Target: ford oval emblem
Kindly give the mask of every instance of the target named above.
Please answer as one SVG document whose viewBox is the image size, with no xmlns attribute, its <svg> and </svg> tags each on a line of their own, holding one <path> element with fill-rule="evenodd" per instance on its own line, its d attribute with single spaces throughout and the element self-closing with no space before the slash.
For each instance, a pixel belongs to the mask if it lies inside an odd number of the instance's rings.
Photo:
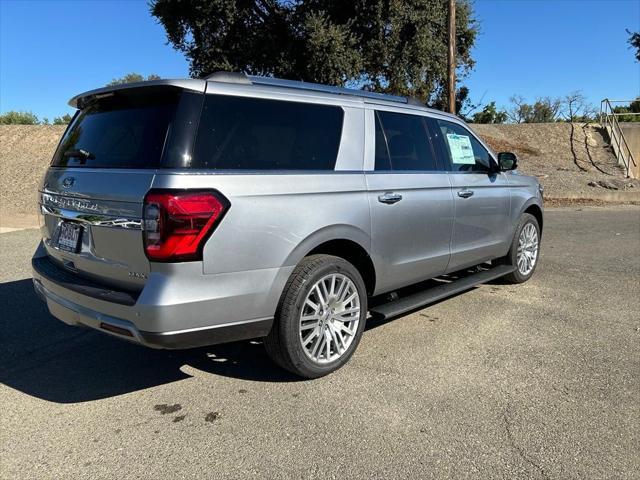
<svg viewBox="0 0 640 480">
<path fill-rule="evenodd" d="M 69 188 L 73 186 L 75 182 L 75 178 L 73 177 L 67 177 L 63 180 L 62 185 L 65 188 Z"/>
</svg>

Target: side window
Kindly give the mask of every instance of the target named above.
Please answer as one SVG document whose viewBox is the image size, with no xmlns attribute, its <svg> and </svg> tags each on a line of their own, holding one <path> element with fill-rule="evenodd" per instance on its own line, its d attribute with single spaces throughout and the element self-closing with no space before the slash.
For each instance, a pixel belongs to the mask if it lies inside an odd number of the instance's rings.
<svg viewBox="0 0 640 480">
<path fill-rule="evenodd" d="M 432 171 L 438 169 L 436 159 L 426 127 L 425 120 L 422 116 L 388 112 L 376 111 L 376 170 L 415 171 Z"/>
<path fill-rule="evenodd" d="M 217 95 L 207 95 L 198 130 L 191 167 L 207 169 L 258 170 L 331 170 L 335 168 L 342 130 L 344 112 L 340 107 L 284 101 Z"/>
<path fill-rule="evenodd" d="M 375 120 L 375 171 L 386 171 L 391 170 L 391 165 L 387 145 L 387 141 L 379 119 L 378 112 L 374 112 Z"/>
<path fill-rule="evenodd" d="M 450 171 L 457 172 L 467 171 L 476 172 L 486 172 L 490 169 L 491 161 L 489 153 L 468 130 L 457 124 L 439 119 L 436 120 L 442 134 L 442 142 L 449 157 Z"/>
</svg>

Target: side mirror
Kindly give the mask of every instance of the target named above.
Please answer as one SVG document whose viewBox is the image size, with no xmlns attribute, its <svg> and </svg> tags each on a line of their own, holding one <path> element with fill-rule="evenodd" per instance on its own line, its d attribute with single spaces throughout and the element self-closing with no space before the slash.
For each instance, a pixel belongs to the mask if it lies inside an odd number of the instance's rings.
<svg viewBox="0 0 640 480">
<path fill-rule="evenodd" d="M 498 155 L 498 163 L 501 171 L 505 171 L 516 170 L 518 161 L 515 153 L 509 152 L 500 152 Z"/>
</svg>

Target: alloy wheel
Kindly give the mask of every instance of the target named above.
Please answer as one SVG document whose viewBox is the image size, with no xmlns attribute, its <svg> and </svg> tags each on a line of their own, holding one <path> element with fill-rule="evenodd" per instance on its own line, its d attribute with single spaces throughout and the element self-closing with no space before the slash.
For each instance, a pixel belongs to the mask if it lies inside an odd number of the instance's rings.
<svg viewBox="0 0 640 480">
<path fill-rule="evenodd" d="M 300 342 L 307 357 L 314 362 L 320 364 L 325 364 L 336 360 L 346 353 L 355 338 L 360 320 L 360 297 L 354 282 L 347 276 L 337 273 L 332 273 L 323 277 L 313 285 L 306 296 L 300 316 L 299 329 Z"/>
<path fill-rule="evenodd" d="M 517 259 L 517 266 L 519 273 L 525 276 L 529 275 L 533 270 L 537 260 L 539 243 L 537 230 L 533 223 L 527 223 L 523 228 L 519 236 L 516 259 Z"/>
</svg>

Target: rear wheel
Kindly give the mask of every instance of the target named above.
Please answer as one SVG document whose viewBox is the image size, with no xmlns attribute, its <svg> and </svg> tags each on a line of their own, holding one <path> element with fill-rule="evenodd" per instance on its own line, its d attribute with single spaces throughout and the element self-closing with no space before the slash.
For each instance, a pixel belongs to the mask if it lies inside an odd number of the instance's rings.
<svg viewBox="0 0 640 480">
<path fill-rule="evenodd" d="M 305 258 L 294 270 L 284 289 L 276 314 L 274 326 L 265 340 L 265 346 L 268 354 L 280 366 L 296 374 L 306 378 L 316 378 L 335 371 L 347 362 L 357 347 L 364 329 L 367 311 L 367 299 L 365 285 L 357 269 L 352 264 L 341 258 L 327 255 L 314 255 Z"/>
<path fill-rule="evenodd" d="M 502 259 L 504 263 L 515 266 L 515 270 L 502 278 L 508 283 L 522 283 L 528 280 L 533 274 L 538 263 L 540 240 L 540 228 L 537 219 L 532 215 L 526 213 L 522 215 L 508 254 Z"/>
</svg>

